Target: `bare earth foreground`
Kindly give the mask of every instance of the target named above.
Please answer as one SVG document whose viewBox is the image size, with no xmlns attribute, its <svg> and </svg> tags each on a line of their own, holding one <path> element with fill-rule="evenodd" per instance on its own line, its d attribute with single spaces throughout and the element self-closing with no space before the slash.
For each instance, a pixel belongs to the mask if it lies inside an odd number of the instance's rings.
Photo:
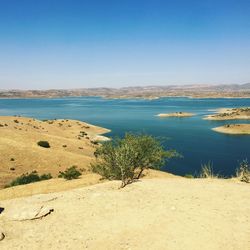
<svg viewBox="0 0 250 250">
<path fill-rule="evenodd" d="M 146 249 L 196 250 L 201 249 L 206 250 L 229 249 L 249 250 L 250 242 L 250 185 L 232 180 L 171 178 L 159 179 L 153 178 L 140 181 L 132 184 L 123 189 L 118 189 L 120 182 L 108 182 L 62 192 L 27 197 L 9 200 L 1 201 L 0 205 L 4 210 L 0 216 L 0 231 L 5 232 L 5 237 L 0 243 L 0 250 L 19 249 Z M 39 219 L 34 219 L 47 211 L 51 211 L 48 215 Z"/>
</svg>

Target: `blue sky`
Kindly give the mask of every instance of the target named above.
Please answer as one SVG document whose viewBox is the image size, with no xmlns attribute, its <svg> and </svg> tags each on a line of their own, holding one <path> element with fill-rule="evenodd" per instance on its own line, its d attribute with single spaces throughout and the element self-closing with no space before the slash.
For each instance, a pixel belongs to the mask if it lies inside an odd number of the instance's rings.
<svg viewBox="0 0 250 250">
<path fill-rule="evenodd" d="M 250 0 L 212 0 L 204 1 L 164 0 L 56 0 L 0 0 L 0 89 L 35 89 L 97 87 L 103 86 L 112 87 L 147 85 L 155 85 L 208 83 L 217 84 L 250 82 Z"/>
</svg>

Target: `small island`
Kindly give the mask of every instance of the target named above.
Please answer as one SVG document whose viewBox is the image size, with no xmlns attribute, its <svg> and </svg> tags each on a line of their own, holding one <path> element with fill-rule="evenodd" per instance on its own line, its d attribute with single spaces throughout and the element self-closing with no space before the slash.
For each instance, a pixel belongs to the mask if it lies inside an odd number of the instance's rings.
<svg viewBox="0 0 250 250">
<path fill-rule="evenodd" d="M 186 117 L 190 117 L 195 115 L 194 113 L 182 112 L 176 112 L 172 113 L 161 113 L 156 116 L 164 118 L 169 117 L 179 117 L 181 118 Z"/>
<path fill-rule="evenodd" d="M 250 135 L 250 124 L 229 124 L 222 126 L 211 129 L 217 132 L 229 134 L 242 135 Z"/>
<path fill-rule="evenodd" d="M 246 119 L 250 119 L 250 107 L 243 107 L 241 108 L 227 108 L 218 109 L 216 113 L 217 114 L 208 115 L 204 118 L 202 119 L 209 120 L 237 120 Z"/>
</svg>

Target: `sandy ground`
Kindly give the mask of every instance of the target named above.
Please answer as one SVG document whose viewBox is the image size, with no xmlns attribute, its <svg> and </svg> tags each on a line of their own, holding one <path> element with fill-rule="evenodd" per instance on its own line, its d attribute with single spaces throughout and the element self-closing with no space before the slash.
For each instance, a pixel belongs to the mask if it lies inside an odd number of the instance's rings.
<svg viewBox="0 0 250 250">
<path fill-rule="evenodd" d="M 185 250 L 189 249 L 196 250 L 249 250 L 250 242 L 250 186 L 244 183 L 240 183 L 233 180 L 205 179 L 167 178 L 163 179 L 146 179 L 132 184 L 123 189 L 118 189 L 120 182 L 108 182 L 69 191 L 1 201 L 0 206 L 5 208 L 0 217 L 0 228 L 5 234 L 5 239 L 0 242 L 0 250 L 30 249 L 35 250 L 62 249 L 154 249 Z M 39 207 L 43 207 L 43 212 L 47 209 L 55 209 L 52 213 L 41 219 L 27 220 L 21 221 L 32 214 L 32 208 L 35 212 Z"/>
<path fill-rule="evenodd" d="M 240 135 L 240 134 L 245 135 L 250 135 L 250 124 L 230 124 L 226 125 L 214 128 L 211 130 L 222 133 Z"/>
<path fill-rule="evenodd" d="M 161 113 L 156 116 L 160 117 L 190 117 L 195 115 L 194 113 L 182 112 L 177 112 L 173 113 Z"/>
<path fill-rule="evenodd" d="M 11 199 L 29 196 L 37 194 L 46 194 L 56 192 L 69 190 L 92 185 L 108 181 L 104 179 L 99 175 L 94 173 L 85 173 L 77 179 L 72 180 L 68 181 L 64 179 L 58 178 L 54 178 L 49 180 L 23 185 L 2 189 L 0 191 L 0 201 L 3 200 Z M 144 170 L 142 178 L 146 179 L 159 178 L 157 179 L 166 178 L 179 178 L 181 177 L 166 172 L 154 170 L 150 169 L 151 170 Z"/>
<path fill-rule="evenodd" d="M 250 119 L 250 108 L 245 107 L 243 108 L 223 108 L 217 109 L 215 114 L 205 116 L 203 119 L 206 120 L 246 120 Z"/>
<path fill-rule="evenodd" d="M 24 117 L 2 116 L 0 119 L 0 169 L 0 188 L 7 184 L 12 180 L 21 174 L 35 170 L 40 174 L 47 173 L 51 173 L 53 177 L 57 177 L 58 173 L 73 165 L 88 171 L 96 146 L 93 142 L 99 140 L 105 140 L 108 138 L 101 135 L 110 131 L 109 130 L 79 121 L 73 120 L 59 120 L 42 121 L 31 118 Z M 50 148 L 42 148 L 36 144 L 41 140 L 48 141 L 51 146 Z M 87 133 L 83 135 L 81 131 Z"/>
</svg>

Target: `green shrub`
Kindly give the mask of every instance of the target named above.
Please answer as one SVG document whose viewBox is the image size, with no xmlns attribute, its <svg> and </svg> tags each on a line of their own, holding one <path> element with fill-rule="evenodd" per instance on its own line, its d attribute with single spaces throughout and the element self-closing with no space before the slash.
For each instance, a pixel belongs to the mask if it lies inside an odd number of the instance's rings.
<svg viewBox="0 0 250 250">
<path fill-rule="evenodd" d="M 48 174 L 44 174 L 40 176 L 38 175 L 36 171 L 34 171 L 30 173 L 23 174 L 12 181 L 9 185 L 8 185 L 4 187 L 9 187 L 14 186 L 27 184 L 40 181 L 45 180 L 51 179 L 52 177 L 50 173 Z"/>
<path fill-rule="evenodd" d="M 43 174 L 40 176 L 40 180 L 47 180 L 52 178 L 52 176 L 49 172 L 48 174 Z"/>
<path fill-rule="evenodd" d="M 67 180 L 77 179 L 80 175 L 81 177 L 81 172 L 78 170 L 76 166 L 73 166 L 67 169 L 63 172 L 60 171 L 58 176 L 59 178 L 63 178 Z"/>
<path fill-rule="evenodd" d="M 154 169 L 158 169 L 165 164 L 166 160 L 171 158 L 180 156 L 177 152 L 173 150 L 165 151 L 159 141 L 153 137 L 148 135 L 135 135 L 128 132 L 123 139 L 115 138 L 114 140 L 103 143 L 103 145 L 96 150 L 95 154 L 96 158 L 96 162 L 92 166 L 93 171 L 97 173 L 110 180 L 114 180 L 114 179 L 123 181 L 121 187 L 123 187 L 130 183 L 135 179 L 139 179 L 141 177 L 143 170 L 150 168 Z"/>
<path fill-rule="evenodd" d="M 239 168 L 236 171 L 236 175 L 240 180 L 240 181 L 248 183 L 250 183 L 250 165 L 247 160 L 243 160 L 240 164 Z"/>
<path fill-rule="evenodd" d="M 36 143 L 38 144 L 38 145 L 45 148 L 50 148 L 50 145 L 48 141 L 40 141 Z"/>
</svg>

